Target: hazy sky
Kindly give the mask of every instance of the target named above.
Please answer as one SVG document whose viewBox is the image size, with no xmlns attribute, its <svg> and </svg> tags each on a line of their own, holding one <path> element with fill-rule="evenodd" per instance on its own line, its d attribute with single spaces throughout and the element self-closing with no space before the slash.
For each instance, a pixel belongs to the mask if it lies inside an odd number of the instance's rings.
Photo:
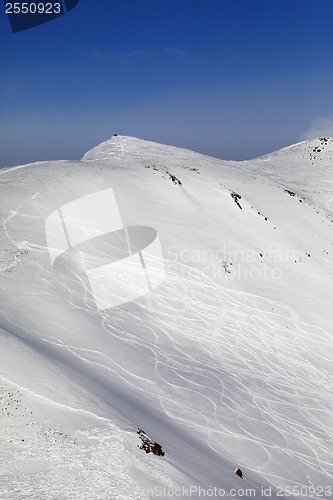
<svg viewBox="0 0 333 500">
<path fill-rule="evenodd" d="M 5 166 L 51 159 L 79 159 L 85 151 L 116 133 L 184 147 L 225 159 L 248 159 L 313 136 L 333 134 L 333 0 L 80 0 L 77 6 L 60 18 L 29 30 L 12 34 L 2 3 L 0 24 L 1 44 L 1 92 L 0 165 Z"/>
</svg>

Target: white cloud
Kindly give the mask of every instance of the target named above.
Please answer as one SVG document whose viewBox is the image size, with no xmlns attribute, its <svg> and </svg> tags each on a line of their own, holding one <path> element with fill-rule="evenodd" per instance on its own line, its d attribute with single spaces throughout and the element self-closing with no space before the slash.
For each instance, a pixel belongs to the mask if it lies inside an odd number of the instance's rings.
<svg viewBox="0 0 333 500">
<path fill-rule="evenodd" d="M 312 139 L 320 137 L 333 137 L 333 113 L 325 117 L 321 117 L 314 119 L 311 123 L 310 127 L 306 131 L 302 132 L 301 137 L 303 139 Z"/>
</svg>

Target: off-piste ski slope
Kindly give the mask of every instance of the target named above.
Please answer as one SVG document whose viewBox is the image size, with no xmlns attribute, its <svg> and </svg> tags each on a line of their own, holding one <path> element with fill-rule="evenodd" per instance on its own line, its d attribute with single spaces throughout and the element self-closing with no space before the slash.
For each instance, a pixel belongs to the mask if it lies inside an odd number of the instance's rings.
<svg viewBox="0 0 333 500">
<path fill-rule="evenodd" d="M 254 160 L 242 162 L 223 161 L 181 149 L 123 136 L 115 136 L 86 153 L 81 161 L 41 162 L 0 171 L 1 207 L 0 248 L 1 333 L 0 340 L 0 498 L 48 500 L 180 498 L 332 498 L 333 494 L 333 336 L 332 332 L 333 262 L 333 140 L 328 138 L 307 141 Z M 45 220 L 54 211 L 72 201 L 111 187 L 124 225 L 156 228 L 163 253 L 165 278 L 160 286 L 146 295 L 113 308 L 97 311 L 78 273 L 74 255 L 72 276 L 58 271 L 51 264 L 45 232 Z M 163 446 L 164 457 L 142 451 L 138 429 L 143 429 L 149 438 Z M 233 472 L 237 467 L 243 471 L 243 480 Z"/>
</svg>

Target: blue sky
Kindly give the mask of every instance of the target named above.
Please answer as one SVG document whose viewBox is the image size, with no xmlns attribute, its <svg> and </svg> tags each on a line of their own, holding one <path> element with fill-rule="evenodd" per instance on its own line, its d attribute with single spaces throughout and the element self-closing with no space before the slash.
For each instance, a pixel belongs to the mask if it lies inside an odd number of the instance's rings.
<svg viewBox="0 0 333 500">
<path fill-rule="evenodd" d="M 237 160 L 251 158 L 315 135 L 333 135 L 333 0 L 80 0 L 77 6 L 65 15 L 51 22 L 22 32 L 12 33 L 2 4 L 0 26 L 1 50 L 0 166 L 7 166 L 47 159 L 79 159 L 85 151 L 116 133 L 184 147 L 221 158 Z"/>
</svg>

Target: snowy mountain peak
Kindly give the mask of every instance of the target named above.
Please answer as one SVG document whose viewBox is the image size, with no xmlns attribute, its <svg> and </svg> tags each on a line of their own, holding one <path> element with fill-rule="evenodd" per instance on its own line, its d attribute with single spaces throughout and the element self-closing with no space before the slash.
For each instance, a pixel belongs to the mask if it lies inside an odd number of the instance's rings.
<svg viewBox="0 0 333 500">
<path fill-rule="evenodd" d="M 153 142 L 129 136 L 115 135 L 109 139 L 93 148 L 83 156 L 82 161 L 107 162 L 111 165 L 123 165 L 130 160 L 132 167 L 147 167 L 151 166 L 160 167 L 169 175 L 180 174 L 183 168 L 200 170 L 203 164 L 207 164 L 207 159 L 211 165 L 238 168 L 244 173 L 244 168 L 261 175 L 296 193 L 322 210 L 333 218 L 333 138 L 325 137 L 299 142 L 253 160 L 234 162 L 216 159 L 185 149 Z M 171 168 L 173 173 L 168 172 Z"/>
<path fill-rule="evenodd" d="M 82 159 L 83 161 L 100 160 L 106 160 L 114 158 L 119 158 L 125 154 L 135 154 L 147 152 L 150 154 L 153 152 L 160 153 L 169 151 L 184 151 L 188 154 L 194 153 L 184 148 L 178 148 L 171 145 L 162 144 L 134 137 L 115 134 L 109 139 L 97 145 L 90 150 L 86 152 Z M 261 160 L 266 160 L 277 156 L 294 155 L 300 155 L 305 158 L 308 156 L 309 160 L 314 160 L 322 158 L 329 160 L 333 160 L 333 138 L 325 137 L 316 139 L 308 140 L 293 144 L 258 158 Z M 193 154 L 201 155 L 198 152 Z"/>
<path fill-rule="evenodd" d="M 94 147 L 90 150 L 86 152 L 82 159 L 84 161 L 101 160 L 105 160 L 116 157 L 120 157 L 125 151 L 125 145 L 129 138 L 127 136 L 123 136 L 116 134 L 109 139 L 101 143 Z"/>
<path fill-rule="evenodd" d="M 92 161 L 101 160 L 103 161 L 113 159 L 122 159 L 123 155 L 130 156 L 143 156 L 148 153 L 149 155 L 162 153 L 163 150 L 170 149 L 174 150 L 179 149 L 172 146 L 168 146 L 142 139 L 134 137 L 118 135 L 116 134 L 109 139 L 94 147 L 85 154 L 82 159 L 84 161 Z"/>
<path fill-rule="evenodd" d="M 298 143 L 261 157 L 256 160 L 245 162 L 251 169 L 265 174 L 265 176 L 280 184 L 321 209 L 332 218 L 333 214 L 333 139 L 328 137 L 323 137 Z"/>
<path fill-rule="evenodd" d="M 265 159 L 273 157 L 278 156 L 289 154 L 304 155 L 304 159 L 308 157 L 309 160 L 313 160 L 319 158 L 327 158 L 333 161 L 333 138 L 327 137 L 318 138 L 302 141 L 298 143 L 288 146 L 269 154 L 260 157 L 260 159 Z"/>
</svg>

